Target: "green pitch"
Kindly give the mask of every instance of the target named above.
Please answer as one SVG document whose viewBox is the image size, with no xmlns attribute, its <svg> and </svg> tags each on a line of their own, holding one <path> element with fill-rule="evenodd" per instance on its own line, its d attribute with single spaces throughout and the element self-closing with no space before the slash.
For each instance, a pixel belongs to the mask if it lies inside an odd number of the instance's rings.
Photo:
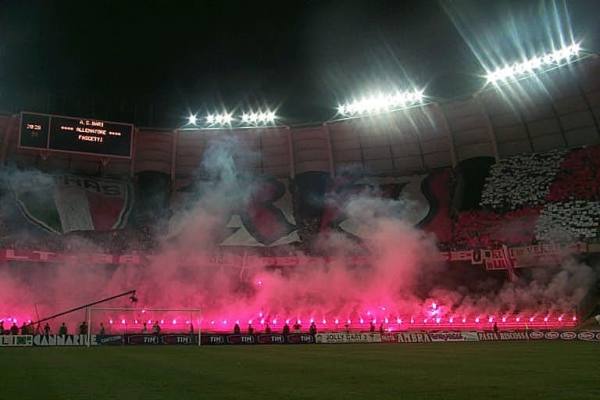
<svg viewBox="0 0 600 400">
<path fill-rule="evenodd" d="M 600 343 L 556 342 L 467 343 L 328 345 L 175 347 L 31 348 L 0 348 L 0 399 L 94 399 L 143 400 L 166 399 L 325 399 L 445 399 L 528 399 L 600 399 Z"/>
</svg>

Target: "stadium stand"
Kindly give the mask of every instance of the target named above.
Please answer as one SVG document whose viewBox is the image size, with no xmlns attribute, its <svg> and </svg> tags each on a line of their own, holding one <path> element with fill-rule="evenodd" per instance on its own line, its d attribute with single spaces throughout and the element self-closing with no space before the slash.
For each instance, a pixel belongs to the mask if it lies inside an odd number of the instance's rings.
<svg viewBox="0 0 600 400">
<path fill-rule="evenodd" d="M 509 157 L 501 160 L 493 165 L 482 195 L 481 206 L 498 210 L 513 210 L 526 206 L 535 206 L 543 203 L 562 162 L 565 152 L 558 150 L 540 154 L 526 154 Z"/>
<path fill-rule="evenodd" d="M 560 166 L 560 170 L 551 186 L 548 194 L 546 200 L 550 202 L 554 202 L 574 200 L 583 200 L 596 201 L 600 200 L 600 146 L 592 146 L 573 150 L 566 155 Z"/>
<path fill-rule="evenodd" d="M 257 252 L 276 253 L 273 244 L 311 251 L 310 241 L 322 227 L 323 205 L 329 183 L 350 170 L 360 178 L 394 179 L 394 192 L 407 192 L 403 177 L 424 176 L 420 194 L 409 196 L 430 203 L 421 209 L 429 211 L 413 223 L 436 235 L 442 249 L 495 247 L 505 244 L 527 244 L 558 240 L 580 240 L 593 241 L 598 239 L 600 188 L 600 80 L 597 73 L 600 58 L 589 58 L 564 71 L 551 71 L 535 79 L 518 82 L 528 94 L 526 99 L 517 93 L 487 89 L 465 98 L 450 100 L 373 118 L 329 122 L 312 126 L 221 130 L 135 128 L 132 159 L 105 159 L 84 154 L 50 153 L 18 147 L 19 115 L 0 115 L 0 172 L 35 170 L 47 175 L 68 174 L 97 180 L 112 179 L 131 188 L 131 213 L 123 212 L 123 220 L 100 225 L 93 214 L 101 211 L 106 199 L 89 197 L 91 221 L 83 229 L 70 223 L 49 224 L 46 216 L 36 215 L 33 203 L 20 208 L 32 208 L 26 218 L 15 205 L 12 184 L 2 181 L 0 192 L 5 200 L 0 209 L 0 245 L 4 248 L 63 251 L 76 248 L 82 240 L 114 254 L 131 250 L 150 251 L 167 235 L 169 220 L 176 209 L 174 197 L 197 192 L 198 182 L 211 176 L 202 159 L 211 153 L 213 141 L 225 136 L 240 149 L 232 158 L 236 169 L 253 176 L 275 179 L 282 184 L 284 195 L 275 202 L 261 201 L 257 209 L 271 216 L 280 211 L 285 220 L 273 218 L 273 235 L 266 235 L 257 218 L 248 218 L 248 210 L 237 210 L 225 228 L 238 230 L 252 245 Z M 278 241 L 279 230 L 288 234 L 294 227 L 298 230 L 295 243 Z M 64 209 L 52 201 L 54 197 L 44 195 L 44 208 Z M 281 230 L 277 223 L 288 223 L 288 229 Z M 335 220 L 332 229 L 343 230 Z M 471 169 L 461 173 L 461 165 Z"/>
<path fill-rule="evenodd" d="M 575 200 L 565 202 L 549 203 L 544 207 L 538 220 L 535 230 L 536 238 L 541 241 L 554 242 L 565 242 L 577 240 L 585 240 L 594 239 L 598 237 L 600 222 L 600 202 L 596 201 Z"/>
<path fill-rule="evenodd" d="M 452 244 L 455 248 L 493 248 L 498 247 L 503 244 L 511 245 L 520 244 L 529 244 L 535 242 L 535 232 L 534 230 L 539 213 L 539 208 L 528 208 L 504 213 L 497 213 L 490 211 L 485 211 L 481 210 L 464 212 L 459 214 L 454 225 L 454 234 Z"/>
</svg>

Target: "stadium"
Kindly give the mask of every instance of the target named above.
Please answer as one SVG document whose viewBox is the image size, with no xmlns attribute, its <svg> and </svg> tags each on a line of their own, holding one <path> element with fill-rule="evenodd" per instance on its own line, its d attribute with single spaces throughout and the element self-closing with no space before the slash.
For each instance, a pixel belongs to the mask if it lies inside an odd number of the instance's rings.
<svg viewBox="0 0 600 400">
<path fill-rule="evenodd" d="M 151 127 L 107 116 L 62 114 L 51 108 L 22 108 L 0 114 L 0 355 L 9 367 L 0 380 L 0 398 L 226 398 L 280 396 L 287 398 L 476 398 L 597 398 L 598 344 L 600 340 L 600 74 L 600 60 L 589 42 L 575 38 L 485 69 L 485 84 L 465 95 L 443 98 L 429 94 L 426 87 L 371 91 L 334 105 L 331 118 L 313 122 L 287 123 L 274 106 L 189 113 L 175 126 Z M 52 367 L 65 372 L 56 377 Z"/>
</svg>

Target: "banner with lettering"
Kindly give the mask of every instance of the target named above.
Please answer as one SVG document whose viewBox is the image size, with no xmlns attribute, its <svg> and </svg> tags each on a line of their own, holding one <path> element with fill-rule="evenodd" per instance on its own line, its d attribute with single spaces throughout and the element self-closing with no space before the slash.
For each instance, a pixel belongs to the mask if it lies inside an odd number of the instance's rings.
<svg viewBox="0 0 600 400">
<path fill-rule="evenodd" d="M 0 347 L 28 347 L 33 345 L 33 335 L 0 335 Z"/>
<path fill-rule="evenodd" d="M 33 346 L 40 346 L 44 347 L 53 346 L 88 346 L 88 335 L 34 335 L 33 338 Z M 90 345 L 97 345 L 96 335 L 91 335 L 91 340 Z"/>
<path fill-rule="evenodd" d="M 547 244 L 498 249 L 485 249 L 439 252 L 439 260 L 445 262 L 468 262 L 476 266 L 484 265 L 487 270 L 505 270 L 509 268 L 521 268 L 554 265 L 568 255 L 588 253 L 593 249 L 596 253 L 600 248 L 590 248 L 584 243 L 574 243 L 570 244 Z M 93 264 L 122 265 L 145 265 L 153 261 L 155 255 L 135 253 L 128 254 L 90 253 L 85 254 L 77 253 L 62 253 L 38 250 L 0 249 L 0 261 L 46 263 L 67 263 L 71 262 Z M 268 257 L 257 255 L 239 255 L 231 253 L 219 254 L 198 254 L 194 256 L 187 254 L 181 257 L 177 254 L 169 255 L 183 264 L 241 268 L 250 266 L 255 267 L 265 266 L 290 267 L 301 265 L 324 265 L 329 263 L 333 260 L 327 257 L 289 256 L 278 256 Z M 346 257 L 345 262 L 349 265 L 362 265 L 367 264 L 371 261 L 367 255 Z"/>
<path fill-rule="evenodd" d="M 128 182 L 110 179 L 69 175 L 50 175 L 37 172 L 33 172 L 26 174 L 15 173 L 11 177 L 11 185 L 19 208 L 25 217 L 29 220 L 50 232 L 61 234 L 77 231 L 108 231 L 123 228 L 126 223 L 133 204 L 133 192 Z"/>
<path fill-rule="evenodd" d="M 315 342 L 319 344 L 330 344 L 353 343 L 381 343 L 382 341 L 380 333 L 319 333 L 315 335 Z"/>
</svg>

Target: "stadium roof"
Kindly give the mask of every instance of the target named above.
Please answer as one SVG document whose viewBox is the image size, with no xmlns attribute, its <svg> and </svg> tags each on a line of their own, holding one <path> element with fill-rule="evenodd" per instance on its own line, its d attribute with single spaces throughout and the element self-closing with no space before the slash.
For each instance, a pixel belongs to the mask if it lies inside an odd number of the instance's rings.
<svg viewBox="0 0 600 400">
<path fill-rule="evenodd" d="M 0 7 L 0 110 L 12 111 L 27 110 L 128 121 L 140 125 L 173 126 L 185 120 L 189 111 L 204 114 L 223 110 L 267 107 L 274 108 L 291 123 L 326 120 L 334 114 L 336 105 L 364 91 L 392 86 L 413 86 L 426 89 L 427 94 L 447 98 L 473 92 L 485 83 L 485 69 L 505 60 L 515 60 L 575 38 L 583 40 L 588 50 L 597 51 L 600 36 L 595 19 L 600 12 L 600 2 L 523 1 L 477 2 L 383 1 L 248 2 L 96 2 L 60 1 L 5 2 Z"/>
</svg>

